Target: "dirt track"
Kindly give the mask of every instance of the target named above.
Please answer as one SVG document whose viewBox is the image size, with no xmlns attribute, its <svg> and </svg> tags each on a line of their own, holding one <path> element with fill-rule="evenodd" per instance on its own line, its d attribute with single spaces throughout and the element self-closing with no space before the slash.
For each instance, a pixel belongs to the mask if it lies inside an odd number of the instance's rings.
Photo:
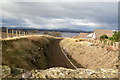
<svg viewBox="0 0 120 80">
<path fill-rule="evenodd" d="M 75 69 L 74 68 L 73 66 L 65 56 L 62 51 L 59 44 L 60 40 L 55 41 L 52 45 L 49 46 L 49 51 L 50 49 L 48 56 L 48 66 L 49 68 L 54 67 L 60 67 L 71 68 Z"/>
</svg>

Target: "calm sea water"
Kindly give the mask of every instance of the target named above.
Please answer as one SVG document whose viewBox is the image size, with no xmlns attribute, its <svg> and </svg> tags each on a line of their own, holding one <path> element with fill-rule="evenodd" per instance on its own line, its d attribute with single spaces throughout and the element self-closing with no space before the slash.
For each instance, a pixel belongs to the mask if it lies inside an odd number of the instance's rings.
<svg viewBox="0 0 120 80">
<path fill-rule="evenodd" d="M 72 37 L 77 35 L 81 33 L 72 33 L 66 32 L 62 32 L 62 37 Z"/>
</svg>

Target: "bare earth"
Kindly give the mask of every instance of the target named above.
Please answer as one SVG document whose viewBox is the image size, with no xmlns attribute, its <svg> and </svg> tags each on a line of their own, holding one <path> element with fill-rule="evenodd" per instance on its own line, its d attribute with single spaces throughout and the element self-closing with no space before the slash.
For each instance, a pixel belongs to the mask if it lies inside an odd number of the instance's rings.
<svg viewBox="0 0 120 80">
<path fill-rule="evenodd" d="M 118 62 L 119 64 L 118 54 L 119 56 L 119 51 L 107 51 L 104 49 L 100 47 L 95 46 L 91 46 L 88 42 L 83 41 L 77 42 L 73 39 L 72 38 L 70 39 L 64 39 L 60 42 L 62 43 L 60 43 L 63 48 L 68 54 L 70 56 L 77 62 L 83 66 L 85 68 L 91 69 L 102 68 L 106 68 L 104 69 L 108 68 L 106 69 L 117 68 L 117 70 L 119 66 Z"/>
<path fill-rule="evenodd" d="M 49 47 L 48 62 L 48 67 L 61 67 L 70 68 L 74 68 L 64 55 L 63 52 L 62 52 L 59 44 L 60 40 L 56 41 L 51 45 Z"/>
</svg>

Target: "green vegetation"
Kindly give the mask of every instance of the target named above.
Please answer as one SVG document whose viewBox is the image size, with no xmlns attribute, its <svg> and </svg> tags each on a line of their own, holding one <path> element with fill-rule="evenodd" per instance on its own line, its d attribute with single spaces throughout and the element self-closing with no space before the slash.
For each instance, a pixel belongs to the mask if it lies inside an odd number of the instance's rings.
<svg viewBox="0 0 120 80">
<path fill-rule="evenodd" d="M 48 35 L 49 34 L 48 31 L 44 31 L 43 34 Z"/>
<path fill-rule="evenodd" d="M 61 33 L 59 32 L 52 32 L 44 31 L 43 34 L 48 35 L 54 36 L 57 37 L 61 37 Z"/>
<path fill-rule="evenodd" d="M 74 41 L 76 42 L 85 41 L 82 39 L 78 39 L 76 40 Z"/>
<path fill-rule="evenodd" d="M 101 35 L 100 38 L 100 40 L 103 40 L 108 39 L 108 36 L 106 35 Z"/>
<path fill-rule="evenodd" d="M 115 32 L 112 37 L 109 37 L 109 40 L 116 42 L 120 41 L 120 30 L 119 32 Z"/>
<path fill-rule="evenodd" d="M 119 32 L 115 32 L 112 37 L 108 37 L 107 35 L 101 35 L 100 38 L 101 42 L 103 39 L 106 43 L 107 40 L 112 40 L 110 41 L 116 42 L 120 41 L 120 30 Z"/>
<path fill-rule="evenodd" d="M 83 39 L 79 39 L 79 41 L 85 41 Z"/>
</svg>

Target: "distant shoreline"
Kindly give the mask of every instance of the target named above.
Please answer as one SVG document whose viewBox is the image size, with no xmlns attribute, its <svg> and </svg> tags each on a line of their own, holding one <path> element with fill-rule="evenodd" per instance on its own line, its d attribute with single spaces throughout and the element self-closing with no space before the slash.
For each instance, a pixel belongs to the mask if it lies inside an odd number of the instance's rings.
<svg viewBox="0 0 120 80">
<path fill-rule="evenodd" d="M 66 29 L 41 29 L 31 28 L 19 27 L 3 27 L 1 28 L 5 28 L 17 30 L 21 29 L 19 30 L 31 31 L 31 30 L 34 31 L 34 30 L 41 31 L 45 31 L 58 32 L 62 32 L 75 33 L 80 33 L 81 32 L 86 33 L 90 33 L 94 31 L 88 31 L 78 30 Z"/>
</svg>

